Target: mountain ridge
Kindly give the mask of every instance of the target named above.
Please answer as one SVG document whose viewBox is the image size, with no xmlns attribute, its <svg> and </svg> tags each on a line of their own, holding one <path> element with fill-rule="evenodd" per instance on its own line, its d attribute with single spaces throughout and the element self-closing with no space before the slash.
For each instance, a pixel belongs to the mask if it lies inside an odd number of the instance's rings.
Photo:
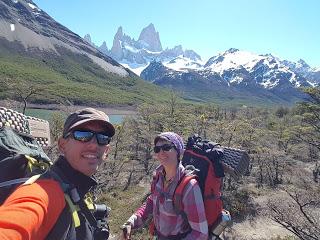
<svg viewBox="0 0 320 240">
<path fill-rule="evenodd" d="M 128 68 L 144 79 L 158 85 L 185 92 L 192 98 L 196 95 L 193 91 L 189 91 L 188 86 L 178 86 L 177 82 L 189 84 L 190 90 L 201 91 L 193 86 L 199 84 L 195 81 L 207 81 L 207 86 L 200 89 L 210 89 L 218 83 L 226 88 L 233 88 L 232 92 L 237 96 L 244 94 L 255 95 L 257 91 L 262 94 L 262 98 L 266 95 L 281 103 L 287 104 L 291 104 L 304 98 L 306 96 L 298 89 L 301 87 L 310 87 L 319 86 L 320 82 L 320 72 L 308 65 L 302 58 L 298 62 L 294 62 L 276 57 L 272 54 L 257 54 L 247 51 L 231 48 L 216 55 L 209 58 L 206 62 L 202 61 L 201 56 L 192 50 L 183 50 L 182 45 L 178 45 L 171 49 L 166 48 L 165 50 L 153 52 L 145 48 L 149 45 L 142 45 L 129 36 L 125 35 L 121 26 L 121 35 L 119 35 L 119 28 L 114 38 L 113 51 L 112 50 L 107 53 Z M 150 33 L 157 42 L 161 42 L 153 24 L 149 24 L 143 31 L 148 28 L 152 29 Z M 196 98 L 202 101 L 211 101 L 212 99 L 205 93 L 206 97 L 202 98 L 198 96 Z M 183 82 L 182 76 L 188 78 Z M 188 81 L 193 76 L 194 81 Z M 223 92 L 225 89 L 218 88 Z M 155 62 L 161 63 L 161 66 Z"/>
<path fill-rule="evenodd" d="M 40 103 L 54 103 L 101 106 L 112 105 L 134 105 L 145 102 L 163 101 L 169 96 L 169 92 L 140 79 L 130 70 L 126 68 L 110 57 L 100 51 L 89 43 L 90 38 L 84 39 L 61 24 L 57 22 L 30 0 L 1 0 L 0 5 L 0 79 L 2 86 L 0 90 L 0 99 L 16 99 L 22 97 L 16 91 L 20 89 L 21 94 L 26 94 L 33 89 L 40 89 L 30 97 L 29 102 Z"/>
</svg>

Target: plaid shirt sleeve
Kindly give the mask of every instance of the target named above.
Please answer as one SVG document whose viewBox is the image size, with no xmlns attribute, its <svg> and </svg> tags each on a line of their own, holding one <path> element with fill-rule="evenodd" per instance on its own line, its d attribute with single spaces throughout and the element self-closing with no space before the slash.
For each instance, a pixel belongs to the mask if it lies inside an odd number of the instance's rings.
<svg viewBox="0 0 320 240">
<path fill-rule="evenodd" d="M 151 214 L 152 216 L 153 206 L 152 195 L 150 195 L 147 199 L 137 211 L 129 218 L 127 222 L 130 222 L 131 224 L 134 229 L 141 227 L 148 218 Z"/>
<path fill-rule="evenodd" d="M 208 226 L 206 218 L 203 200 L 200 188 L 197 181 L 193 178 L 186 187 L 184 191 L 182 202 L 184 207 L 184 212 L 185 212 L 192 230 L 184 239 L 187 240 L 208 240 Z"/>
</svg>

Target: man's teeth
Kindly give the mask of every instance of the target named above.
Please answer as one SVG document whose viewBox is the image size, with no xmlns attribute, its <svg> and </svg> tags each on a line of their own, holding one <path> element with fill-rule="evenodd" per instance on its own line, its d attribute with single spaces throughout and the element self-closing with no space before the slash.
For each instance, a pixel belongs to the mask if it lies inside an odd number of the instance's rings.
<svg viewBox="0 0 320 240">
<path fill-rule="evenodd" d="M 87 154 L 83 156 L 86 158 L 96 158 L 96 155 Z"/>
</svg>

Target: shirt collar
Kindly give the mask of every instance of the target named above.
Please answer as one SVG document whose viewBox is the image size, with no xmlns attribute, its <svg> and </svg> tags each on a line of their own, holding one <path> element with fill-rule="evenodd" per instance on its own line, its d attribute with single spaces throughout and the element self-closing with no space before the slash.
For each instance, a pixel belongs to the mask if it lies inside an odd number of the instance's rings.
<svg viewBox="0 0 320 240">
<path fill-rule="evenodd" d="M 91 188 L 96 186 L 97 182 L 94 177 L 90 177 L 74 169 L 69 163 L 63 156 L 60 156 L 56 162 L 54 163 L 54 167 L 55 167 L 59 168 L 59 172 L 60 172 L 65 176 L 63 176 L 66 180 L 68 182 L 74 185 L 78 190 L 80 195 L 83 195 L 87 193 Z"/>
</svg>

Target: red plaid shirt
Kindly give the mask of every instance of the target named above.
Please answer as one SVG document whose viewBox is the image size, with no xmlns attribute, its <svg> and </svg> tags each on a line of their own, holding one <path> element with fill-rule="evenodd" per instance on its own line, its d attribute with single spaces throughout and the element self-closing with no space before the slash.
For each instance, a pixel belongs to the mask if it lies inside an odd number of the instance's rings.
<svg viewBox="0 0 320 240">
<path fill-rule="evenodd" d="M 164 188 L 164 170 L 163 166 L 159 166 L 156 170 L 156 174 L 159 174 L 158 182 L 155 184 L 155 188 L 152 194 L 147 199 L 145 203 L 129 218 L 128 222 L 130 222 L 133 228 L 140 228 L 150 215 L 152 215 L 157 232 L 164 236 L 176 235 L 188 232 L 191 227 L 191 232 L 183 239 L 188 240 L 208 240 L 208 228 L 201 191 L 197 181 L 193 179 L 187 184 L 183 192 L 182 202 L 183 206 L 183 210 L 187 217 L 186 219 L 182 214 L 177 214 L 176 210 L 173 206 L 173 194 L 180 179 L 183 176 L 184 168 L 180 163 L 178 167 L 174 178 L 168 187 Z"/>
</svg>

